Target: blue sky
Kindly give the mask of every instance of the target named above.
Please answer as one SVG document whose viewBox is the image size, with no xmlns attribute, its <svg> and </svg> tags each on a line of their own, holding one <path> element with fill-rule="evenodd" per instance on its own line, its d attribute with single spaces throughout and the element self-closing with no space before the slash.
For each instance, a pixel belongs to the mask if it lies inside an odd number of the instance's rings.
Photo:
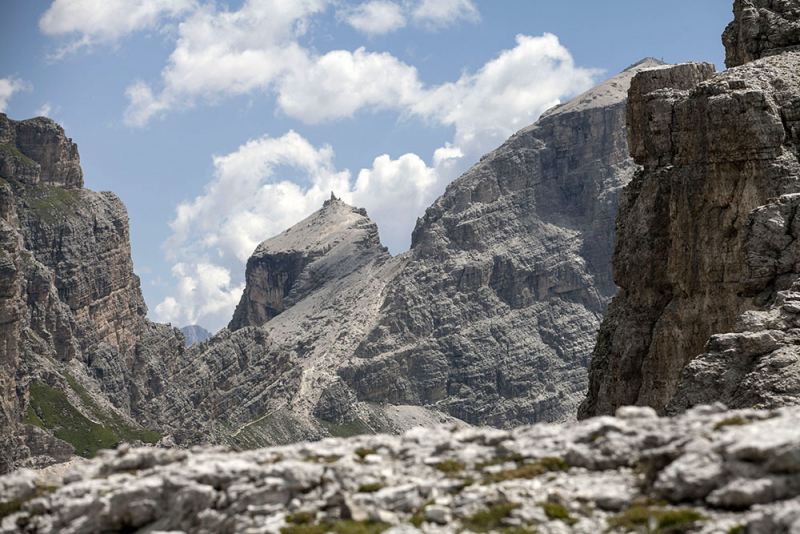
<svg viewBox="0 0 800 534">
<path fill-rule="evenodd" d="M 675 0 L 669 3 L 634 0 L 491 1 L 469 0 L 238 0 L 227 3 L 198 0 L 4 0 L 0 29 L 5 44 L 0 59 L 0 110 L 17 120 L 43 114 L 60 122 L 79 147 L 87 188 L 114 191 L 128 206 L 134 263 L 153 319 L 181 326 L 195 322 L 215 331 L 226 324 L 241 293 L 246 259 L 257 244 L 318 209 L 331 190 L 350 203 L 367 208 L 393 254 L 407 250 L 414 222 L 453 179 L 515 131 L 535 121 L 541 112 L 648 56 L 670 62 L 709 61 L 724 69 L 720 34 L 732 17 L 730 0 Z"/>
</svg>

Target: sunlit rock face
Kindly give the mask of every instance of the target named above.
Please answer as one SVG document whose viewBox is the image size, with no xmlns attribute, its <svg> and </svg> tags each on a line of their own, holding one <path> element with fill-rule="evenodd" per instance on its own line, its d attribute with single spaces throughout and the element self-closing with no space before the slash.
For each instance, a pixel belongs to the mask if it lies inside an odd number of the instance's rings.
<svg viewBox="0 0 800 534">
<path fill-rule="evenodd" d="M 628 107 L 629 143 L 634 160 L 643 167 L 623 192 L 617 222 L 617 244 L 613 259 L 614 281 L 621 287 L 604 320 L 591 364 L 589 394 L 581 409 L 581 416 L 612 413 L 619 406 L 630 404 L 650 405 L 662 413 L 677 391 L 685 366 L 704 351 L 710 336 L 753 327 L 753 320 L 738 320 L 744 311 L 768 308 L 796 280 L 798 258 L 785 242 L 793 235 L 786 229 L 792 218 L 774 206 L 769 210 L 781 216 L 767 221 L 752 211 L 785 194 L 800 191 L 798 153 L 800 106 L 799 52 L 793 51 L 800 40 L 793 21 L 798 9 L 792 2 L 736 1 L 734 7 L 736 19 L 724 33 L 730 69 L 717 74 L 709 64 L 687 64 L 640 73 L 632 82 Z M 688 390 L 701 387 L 698 383 L 683 389 L 675 407 L 693 404 L 686 395 L 696 399 L 714 394 L 714 387 L 699 395 Z M 707 350 L 717 353 L 726 342 L 713 337 Z M 725 379 L 736 381 L 741 369 Z M 759 397 L 742 394 L 740 400 Z M 691 364 L 697 373 L 701 364 Z M 736 397 L 725 394 L 726 402 Z"/>
</svg>

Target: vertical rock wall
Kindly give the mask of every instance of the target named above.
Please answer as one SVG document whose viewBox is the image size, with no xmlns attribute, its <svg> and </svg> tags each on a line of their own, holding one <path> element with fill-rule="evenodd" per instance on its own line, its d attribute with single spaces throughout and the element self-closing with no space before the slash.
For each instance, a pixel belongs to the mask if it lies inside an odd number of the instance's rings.
<svg viewBox="0 0 800 534">
<path fill-rule="evenodd" d="M 629 143 L 634 160 L 643 167 L 623 193 L 617 220 L 617 244 L 613 259 L 614 279 L 620 288 L 602 325 L 590 368 L 589 395 L 580 408 L 579 417 L 613 413 L 618 406 L 642 403 L 663 411 L 675 393 L 684 367 L 703 350 L 710 335 L 732 331 L 741 312 L 764 305 L 774 297 L 775 286 L 756 288 L 746 267 L 741 234 L 751 211 L 774 197 L 800 190 L 798 154 L 800 107 L 800 54 L 776 49 L 779 45 L 794 41 L 793 33 L 777 38 L 775 32 L 790 11 L 786 2 L 736 0 L 736 19 L 724 33 L 730 66 L 768 53 L 767 56 L 717 74 L 709 64 L 687 64 L 640 73 L 631 84 L 628 113 Z"/>
</svg>

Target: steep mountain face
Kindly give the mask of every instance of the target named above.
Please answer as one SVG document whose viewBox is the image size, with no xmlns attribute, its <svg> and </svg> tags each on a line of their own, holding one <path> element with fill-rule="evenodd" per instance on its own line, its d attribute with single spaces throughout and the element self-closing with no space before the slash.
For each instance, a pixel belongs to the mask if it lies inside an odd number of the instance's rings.
<svg viewBox="0 0 800 534">
<path fill-rule="evenodd" d="M 160 419 L 178 444 L 208 440 L 245 447 L 368 431 L 398 432 L 410 426 L 459 419 L 472 423 L 507 427 L 530 421 L 570 419 L 585 389 L 587 360 L 600 319 L 614 290 L 609 266 L 614 237 L 612 224 L 619 190 L 634 174 L 625 139 L 625 97 L 634 73 L 661 63 L 647 59 L 579 97 L 546 113 L 536 124 L 520 132 L 451 185 L 418 223 L 410 252 L 392 258 L 380 243 L 377 228 L 363 212 L 333 197 L 318 212 L 283 233 L 262 243 L 247 263 L 246 288 L 229 327 L 203 343 L 191 347 L 160 404 Z"/>
<path fill-rule="evenodd" d="M 97 448 L 97 439 L 108 446 L 125 435 L 133 440 L 146 434 L 138 425 L 144 405 L 157 393 L 184 344 L 169 327 L 152 325 L 145 318 L 146 309 L 130 257 L 127 213 L 121 201 L 110 192 L 97 193 L 84 189 L 77 147 L 52 120 L 41 118 L 18 122 L 0 114 L 0 191 L 2 295 L 2 403 L 4 437 L 17 441 L 15 446 L 4 448 L 0 471 L 31 457 L 64 459 L 73 449 L 63 441 L 51 438 L 48 433 L 72 443 L 78 454 L 91 455 Z"/>
<path fill-rule="evenodd" d="M 736 0 L 734 8 L 736 19 L 724 33 L 730 69 L 718 74 L 709 64 L 688 64 L 647 71 L 636 76 L 631 85 L 628 108 L 629 143 L 634 160 L 643 167 L 623 193 L 617 220 L 617 244 L 613 260 L 614 280 L 621 287 L 604 320 L 591 363 L 589 394 L 580 409 L 580 417 L 612 413 L 618 406 L 642 403 L 663 412 L 676 392 L 685 366 L 700 353 L 711 335 L 731 332 L 743 311 L 767 308 L 794 282 L 798 256 L 793 256 L 792 232 L 786 229 L 793 217 L 784 211 L 794 201 L 786 200 L 751 215 L 752 210 L 783 194 L 800 191 L 800 165 L 798 161 L 798 121 L 800 117 L 800 53 L 785 48 L 800 43 L 796 22 L 797 8 L 790 2 Z M 763 332 L 748 339 L 740 335 L 712 338 L 708 350 L 718 355 L 737 346 L 750 358 L 768 352 L 769 343 L 757 349 L 751 343 L 766 336 Z M 743 331 L 754 327 L 751 314 L 739 321 Z M 743 372 L 718 368 L 732 379 Z M 714 390 L 705 383 L 706 399 Z M 675 406 L 692 404 L 687 398 Z M 691 390 L 701 387 L 697 380 Z"/>
<path fill-rule="evenodd" d="M 209 339 L 213 335 L 202 327 L 198 325 L 189 325 L 184 327 L 180 328 L 185 337 L 185 341 L 187 346 L 203 342 Z"/>
<path fill-rule="evenodd" d="M 471 423 L 502 427 L 540 421 L 570 420 L 586 388 L 586 368 L 596 329 L 616 288 L 611 280 L 610 259 L 614 241 L 613 222 L 619 190 L 632 177 L 635 166 L 628 156 L 625 135 L 625 99 L 630 80 L 637 72 L 661 64 L 647 59 L 575 99 L 544 114 L 536 124 L 519 132 L 451 185 L 417 223 L 406 265 L 388 286 L 377 326 L 358 347 L 356 362 L 339 373 L 360 400 L 430 405 Z"/>
</svg>

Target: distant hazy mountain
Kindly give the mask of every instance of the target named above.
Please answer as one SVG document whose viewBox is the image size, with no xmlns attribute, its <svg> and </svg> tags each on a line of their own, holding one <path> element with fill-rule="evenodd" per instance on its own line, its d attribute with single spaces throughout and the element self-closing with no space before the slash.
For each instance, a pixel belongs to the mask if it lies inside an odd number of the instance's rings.
<svg viewBox="0 0 800 534">
<path fill-rule="evenodd" d="M 186 338 L 186 346 L 202 342 L 207 340 L 211 337 L 211 333 L 199 325 L 189 325 L 179 329 L 183 332 Z"/>
</svg>

